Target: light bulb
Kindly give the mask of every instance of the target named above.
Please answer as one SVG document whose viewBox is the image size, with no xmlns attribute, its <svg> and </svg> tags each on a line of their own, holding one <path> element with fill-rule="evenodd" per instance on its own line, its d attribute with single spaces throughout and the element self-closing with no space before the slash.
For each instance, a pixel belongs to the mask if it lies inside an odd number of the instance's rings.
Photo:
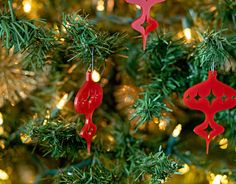
<svg viewBox="0 0 236 184">
<path fill-rule="evenodd" d="M 0 169 L 0 180 L 8 180 L 9 178 L 8 174 L 3 170 Z"/>
<path fill-rule="evenodd" d="M 172 134 L 173 137 L 178 137 L 181 132 L 182 128 L 182 125 L 180 124 L 178 124 L 175 128 Z"/>
<path fill-rule="evenodd" d="M 163 131 L 166 129 L 167 125 L 168 122 L 165 120 L 160 120 L 159 127 L 160 130 Z"/>
<path fill-rule="evenodd" d="M 188 165 L 186 164 L 184 164 L 183 167 L 178 170 L 178 172 L 180 172 L 182 174 L 186 174 L 190 169 Z"/>
<path fill-rule="evenodd" d="M 188 41 L 190 41 L 192 37 L 191 33 L 191 29 L 189 28 L 185 28 L 184 31 L 183 31 L 185 36 Z"/>
<path fill-rule="evenodd" d="M 68 93 L 67 93 L 65 94 L 64 95 L 60 100 L 56 106 L 57 108 L 61 110 L 61 108 L 62 110 L 65 105 L 68 99 Z"/>
<path fill-rule="evenodd" d="M 93 70 L 92 73 L 92 80 L 95 82 L 99 82 L 101 78 L 101 75 L 95 70 Z"/>
<path fill-rule="evenodd" d="M 97 8 L 96 6 L 97 11 L 104 11 L 105 7 L 104 6 L 104 0 L 99 0 L 97 4 Z"/>
<path fill-rule="evenodd" d="M 216 175 L 212 183 L 213 184 L 221 184 L 221 181 L 222 175 Z"/>
<path fill-rule="evenodd" d="M 29 13 L 31 10 L 31 2 L 29 0 L 25 0 L 21 3 L 23 4 L 23 8 L 25 13 Z"/>
<path fill-rule="evenodd" d="M 223 138 L 219 141 L 219 145 L 221 149 L 227 149 L 228 145 L 228 139 L 227 138 Z"/>
</svg>

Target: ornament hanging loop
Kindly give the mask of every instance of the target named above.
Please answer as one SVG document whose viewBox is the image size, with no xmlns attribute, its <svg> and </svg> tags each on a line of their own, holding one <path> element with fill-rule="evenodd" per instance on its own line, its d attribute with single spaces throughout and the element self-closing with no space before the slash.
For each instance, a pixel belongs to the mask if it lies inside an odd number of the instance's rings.
<svg viewBox="0 0 236 184">
<path fill-rule="evenodd" d="M 94 71 L 94 47 L 92 47 L 91 54 L 91 63 L 88 69 L 88 71 Z"/>
<path fill-rule="evenodd" d="M 215 65 L 214 60 L 211 66 L 211 71 L 213 72 L 215 68 Z"/>
</svg>

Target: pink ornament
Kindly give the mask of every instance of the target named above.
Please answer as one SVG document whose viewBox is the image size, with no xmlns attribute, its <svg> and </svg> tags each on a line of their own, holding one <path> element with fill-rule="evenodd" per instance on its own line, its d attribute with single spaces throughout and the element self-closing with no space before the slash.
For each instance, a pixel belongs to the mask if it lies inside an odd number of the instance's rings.
<svg viewBox="0 0 236 184">
<path fill-rule="evenodd" d="M 184 102 L 189 108 L 201 111 L 205 114 L 205 121 L 201 124 L 194 128 L 194 132 L 198 135 L 202 137 L 206 140 L 206 151 L 208 155 L 209 145 L 211 140 L 218 135 L 224 132 L 224 127 L 218 124 L 214 120 L 214 116 L 217 112 L 228 109 L 233 108 L 236 104 L 236 90 L 225 84 L 216 79 L 217 73 L 216 71 L 209 71 L 207 80 L 196 85 L 188 89 L 184 94 L 183 98 Z M 209 125 L 212 130 L 209 132 L 206 131 Z"/>
<path fill-rule="evenodd" d="M 142 13 L 140 17 L 134 21 L 131 25 L 132 28 L 142 34 L 143 44 L 143 50 L 145 50 L 146 46 L 146 42 L 148 34 L 154 30 L 158 27 L 158 22 L 150 16 L 150 10 L 153 5 L 157 3 L 160 3 L 166 0 L 125 0 L 127 3 L 136 4 L 141 7 L 142 11 Z M 148 24 L 146 28 L 141 25 L 145 23 L 146 22 Z"/>
<path fill-rule="evenodd" d="M 75 108 L 76 112 L 80 113 L 81 114 L 85 114 L 85 124 L 80 133 L 80 136 L 84 138 L 86 140 L 87 144 L 87 150 L 90 155 L 91 141 L 96 132 L 97 126 L 92 122 L 92 117 L 94 110 L 100 106 L 102 102 L 103 96 L 103 91 L 101 86 L 93 81 L 92 78 L 92 74 L 91 72 L 87 72 L 86 77 L 86 81 L 80 89 L 75 98 L 74 103 Z"/>
</svg>

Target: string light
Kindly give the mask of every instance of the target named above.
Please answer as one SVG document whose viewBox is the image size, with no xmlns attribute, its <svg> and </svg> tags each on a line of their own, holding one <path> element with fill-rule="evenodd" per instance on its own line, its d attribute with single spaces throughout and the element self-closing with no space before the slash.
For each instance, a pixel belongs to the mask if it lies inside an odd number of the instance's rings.
<svg viewBox="0 0 236 184">
<path fill-rule="evenodd" d="M 101 75 L 95 70 L 93 70 L 92 75 L 92 80 L 95 82 L 99 82 L 101 78 Z"/>
<path fill-rule="evenodd" d="M 190 169 L 188 165 L 186 164 L 184 164 L 183 167 L 178 170 L 178 173 L 179 171 L 182 175 L 187 173 L 187 171 L 188 173 Z"/>
<path fill-rule="evenodd" d="M 0 125 L 4 124 L 3 123 L 3 116 L 1 112 L 0 113 Z"/>
<path fill-rule="evenodd" d="M 160 120 L 159 127 L 160 130 L 162 131 L 166 130 L 166 129 L 168 122 L 165 120 Z"/>
<path fill-rule="evenodd" d="M 32 139 L 26 134 L 24 133 L 20 133 L 20 138 L 22 142 L 22 143 L 27 144 L 31 143 Z"/>
<path fill-rule="evenodd" d="M 192 38 L 191 29 L 189 28 L 185 28 L 183 32 L 184 32 L 185 38 L 188 40 L 186 41 L 190 41 Z"/>
<path fill-rule="evenodd" d="M 157 123 L 159 128 L 162 132 L 163 131 L 166 129 L 168 122 L 167 121 L 162 119 L 160 121 L 156 116 L 155 118 L 154 116 L 153 121 L 156 125 Z"/>
<path fill-rule="evenodd" d="M 183 32 L 185 37 L 187 41 L 191 41 L 192 37 L 192 35 L 190 27 L 190 23 L 187 17 L 184 17 L 182 20 Z"/>
<path fill-rule="evenodd" d="M 0 147 L 1 149 L 5 149 L 5 145 L 3 140 L 0 140 Z"/>
<path fill-rule="evenodd" d="M 43 123 L 43 125 L 47 125 L 48 123 L 48 121 L 51 116 L 49 109 L 48 111 L 47 109 L 46 113 Z"/>
<path fill-rule="evenodd" d="M 172 134 L 173 137 L 178 137 L 181 132 L 182 128 L 182 125 L 180 124 L 178 124 L 175 128 Z"/>
<path fill-rule="evenodd" d="M 1 125 L 0 127 L 0 135 L 3 135 L 4 133 L 4 129 Z"/>
<path fill-rule="evenodd" d="M 228 145 L 228 139 L 227 138 L 223 138 L 219 141 L 219 145 L 221 149 L 227 149 Z"/>
<path fill-rule="evenodd" d="M 210 176 L 210 180 L 209 184 L 228 184 L 229 182 L 227 175 L 222 175 L 218 174 L 216 175 L 213 173 L 211 173 Z"/>
<path fill-rule="evenodd" d="M 23 4 L 23 8 L 25 13 L 29 13 L 31 10 L 31 1 L 29 0 L 25 0 L 21 3 Z"/>
<path fill-rule="evenodd" d="M 64 95 L 61 99 L 56 106 L 58 110 L 59 108 L 60 110 L 63 109 L 63 108 L 67 102 L 68 98 L 68 93 L 64 94 Z"/>
<path fill-rule="evenodd" d="M 159 119 L 156 117 L 154 117 L 153 120 L 154 123 L 157 124 L 159 123 Z"/>
<path fill-rule="evenodd" d="M 221 181 L 222 175 L 216 175 L 212 183 L 213 184 L 221 184 Z"/>
<path fill-rule="evenodd" d="M 9 178 L 8 174 L 3 170 L 0 169 L 0 180 L 8 180 Z"/>
<path fill-rule="evenodd" d="M 216 175 L 212 183 L 213 184 L 228 184 L 229 182 L 226 175 L 222 175 L 224 176 L 217 174 L 219 175 Z"/>
<path fill-rule="evenodd" d="M 104 6 L 104 0 L 98 0 L 97 7 L 96 6 L 97 11 L 104 11 L 105 7 Z"/>
<path fill-rule="evenodd" d="M 136 7 L 137 9 L 141 10 L 141 7 L 138 5 L 136 5 Z"/>
</svg>

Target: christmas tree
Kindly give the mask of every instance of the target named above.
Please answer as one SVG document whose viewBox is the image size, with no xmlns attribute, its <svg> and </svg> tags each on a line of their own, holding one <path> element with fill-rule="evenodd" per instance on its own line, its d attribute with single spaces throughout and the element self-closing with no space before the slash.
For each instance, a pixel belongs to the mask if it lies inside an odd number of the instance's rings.
<svg viewBox="0 0 236 184">
<path fill-rule="evenodd" d="M 119 183 L 214 184 L 236 184 L 236 107 L 236 0 L 180 0 L 176 1 L 126 0 L 40 0 L 2 0 L 0 4 L 0 113 L 0 183 L 6 184 L 51 183 Z"/>
</svg>

